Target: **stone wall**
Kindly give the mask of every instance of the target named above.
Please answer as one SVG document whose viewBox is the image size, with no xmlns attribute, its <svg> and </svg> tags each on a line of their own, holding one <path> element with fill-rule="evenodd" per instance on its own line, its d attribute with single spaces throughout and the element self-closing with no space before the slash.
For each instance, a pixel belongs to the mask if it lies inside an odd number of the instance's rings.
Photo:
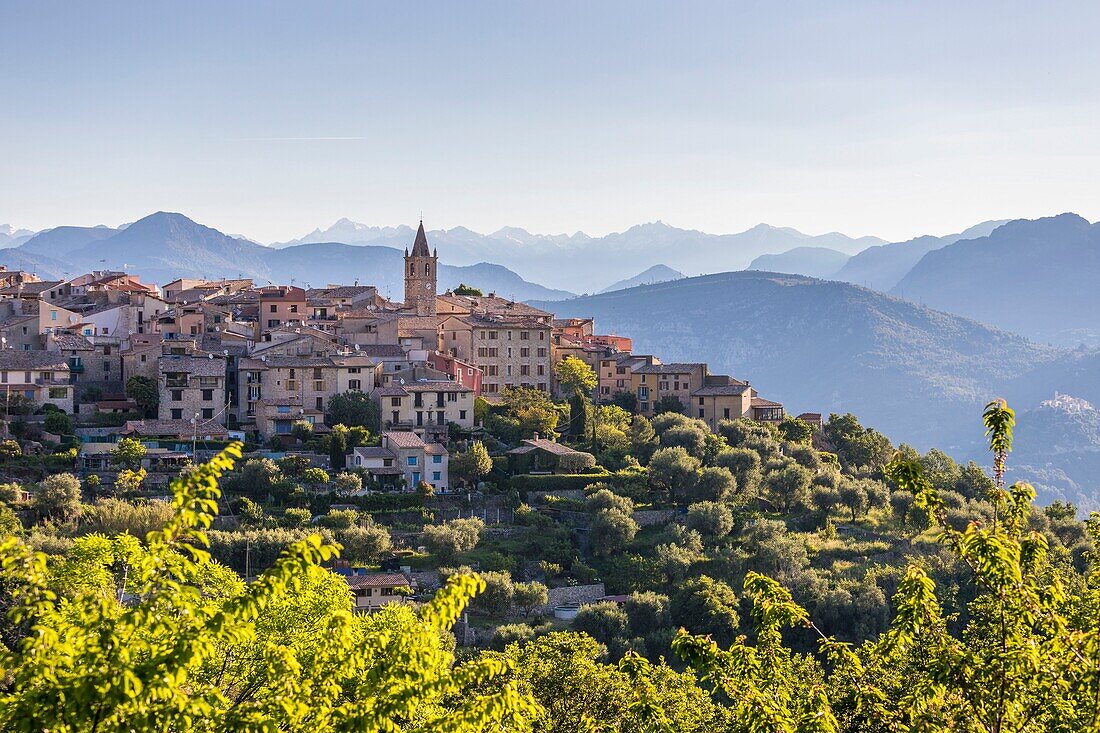
<svg viewBox="0 0 1100 733">
<path fill-rule="evenodd" d="M 553 588 L 548 589 L 548 603 L 535 611 L 539 614 L 551 614 L 556 606 L 572 603 L 586 604 L 595 602 L 606 594 L 605 586 L 603 582 L 594 584 Z"/>
<path fill-rule="evenodd" d="M 633 513 L 634 520 L 642 527 L 668 524 L 679 515 L 679 510 L 675 509 L 659 509 L 657 510 L 638 510 Z"/>
</svg>

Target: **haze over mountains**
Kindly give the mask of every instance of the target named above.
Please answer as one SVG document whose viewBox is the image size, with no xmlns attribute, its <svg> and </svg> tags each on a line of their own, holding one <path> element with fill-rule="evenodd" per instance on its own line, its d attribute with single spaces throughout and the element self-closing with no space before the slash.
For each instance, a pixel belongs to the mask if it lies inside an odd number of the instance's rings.
<svg viewBox="0 0 1100 733">
<path fill-rule="evenodd" d="M 804 246 L 828 247 L 850 254 L 885 241 L 874 237 L 853 238 L 836 232 L 816 236 L 804 234 L 794 229 L 762 224 L 740 233 L 719 235 L 677 228 L 659 221 L 633 226 L 624 232 L 594 238 L 581 232 L 570 235 L 550 235 L 532 234 L 520 228 L 508 227 L 486 235 L 462 227 L 428 232 L 429 241 L 445 253 L 448 262 L 459 265 L 487 261 L 504 265 L 529 280 L 576 292 L 596 292 L 606 287 L 611 280 L 628 278 L 641 270 L 660 264 L 688 274 L 699 274 L 743 269 L 758 256 Z M 413 230 L 408 227 L 384 228 L 367 226 L 342 219 L 327 230 L 316 230 L 299 240 L 273 245 L 279 247 L 323 241 L 378 245 L 403 248 L 412 238 Z"/>
</svg>

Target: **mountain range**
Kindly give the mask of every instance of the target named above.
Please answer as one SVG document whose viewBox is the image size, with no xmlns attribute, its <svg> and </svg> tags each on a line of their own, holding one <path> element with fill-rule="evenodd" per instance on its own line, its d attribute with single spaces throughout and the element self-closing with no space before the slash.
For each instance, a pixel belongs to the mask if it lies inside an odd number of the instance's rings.
<svg viewBox="0 0 1100 733">
<path fill-rule="evenodd" d="M 8 224 L 0 224 L 0 249 L 18 247 L 33 236 L 34 232 L 30 230 L 16 228 Z"/>
<path fill-rule="evenodd" d="M 1100 267 L 1100 227 L 1075 214 L 1069 213 L 1035 220 L 1017 220 L 1002 225 L 985 237 L 963 240 L 926 253 L 892 290 L 893 294 L 970 317 L 1032 337 L 1059 343 L 1095 342 L 1100 335 L 1100 288 L 1096 288 Z"/>
<path fill-rule="evenodd" d="M 600 292 L 610 292 L 638 286 L 659 283 L 683 278 L 684 274 L 665 265 L 657 264 L 632 277 L 620 280 L 605 288 Z"/>
<path fill-rule="evenodd" d="M 798 247 L 782 253 L 762 255 L 754 259 L 746 269 L 773 272 L 804 275 L 812 277 L 827 278 L 835 274 L 851 258 L 848 254 L 825 247 Z"/>
<path fill-rule="evenodd" d="M 606 287 L 609 280 L 625 279 L 642 269 L 661 264 L 685 273 L 695 274 L 742 269 L 758 256 L 804 246 L 827 247 L 851 254 L 885 241 L 875 237 L 854 238 L 836 232 L 814 236 L 793 229 L 762 224 L 740 233 L 719 235 L 677 228 L 659 221 L 634 226 L 623 232 L 594 238 L 582 232 L 569 235 L 532 234 L 520 228 L 508 227 L 486 235 L 462 227 L 428 232 L 429 241 L 445 253 L 447 262 L 460 265 L 488 261 L 504 265 L 528 279 L 561 289 L 596 292 Z M 342 219 L 326 230 L 315 230 L 301 239 L 271 245 L 278 248 L 311 242 L 332 241 L 360 245 L 378 245 L 404 248 L 415 234 L 410 227 L 373 227 Z"/>
<path fill-rule="evenodd" d="M 41 277 L 59 279 L 95 269 L 124 269 L 152 282 L 164 283 L 180 277 L 251 277 L 260 282 L 282 282 L 318 286 L 357 279 L 377 285 L 381 292 L 400 298 L 403 292 L 403 248 L 356 246 L 330 242 L 271 248 L 206 227 L 178 213 L 157 212 L 117 230 L 107 227 L 59 227 L 37 234 L 18 247 L 0 251 L 0 264 L 37 272 Z M 569 297 L 573 294 L 527 282 L 503 266 L 483 262 L 465 266 L 439 265 L 439 283 L 442 288 L 452 288 L 463 282 L 516 299 Z"/>
</svg>

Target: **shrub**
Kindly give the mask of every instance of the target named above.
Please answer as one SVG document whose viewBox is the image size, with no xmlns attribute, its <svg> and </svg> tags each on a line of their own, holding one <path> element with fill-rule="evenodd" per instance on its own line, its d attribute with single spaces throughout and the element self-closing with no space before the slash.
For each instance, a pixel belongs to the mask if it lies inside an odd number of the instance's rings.
<svg viewBox="0 0 1100 733">
<path fill-rule="evenodd" d="M 428 548 L 439 560 L 446 561 L 452 559 L 458 554 L 472 550 L 477 546 L 481 533 L 484 528 L 484 522 L 477 518 L 451 520 L 439 525 L 429 525 L 424 528 L 422 535 L 425 544 Z"/>
<path fill-rule="evenodd" d="M 562 474 L 577 474 L 597 466 L 595 458 L 592 454 L 583 452 L 577 452 L 564 455 L 559 458 L 558 469 Z"/>
</svg>

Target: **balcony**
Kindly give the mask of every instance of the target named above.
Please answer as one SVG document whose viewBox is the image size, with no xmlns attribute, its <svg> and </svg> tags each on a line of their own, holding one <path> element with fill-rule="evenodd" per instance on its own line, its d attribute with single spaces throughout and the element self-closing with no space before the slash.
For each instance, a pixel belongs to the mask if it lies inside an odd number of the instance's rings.
<svg viewBox="0 0 1100 733">
<path fill-rule="evenodd" d="M 70 373 L 79 374 L 84 372 L 85 368 L 82 363 L 71 363 L 70 361 L 69 368 Z"/>
</svg>

